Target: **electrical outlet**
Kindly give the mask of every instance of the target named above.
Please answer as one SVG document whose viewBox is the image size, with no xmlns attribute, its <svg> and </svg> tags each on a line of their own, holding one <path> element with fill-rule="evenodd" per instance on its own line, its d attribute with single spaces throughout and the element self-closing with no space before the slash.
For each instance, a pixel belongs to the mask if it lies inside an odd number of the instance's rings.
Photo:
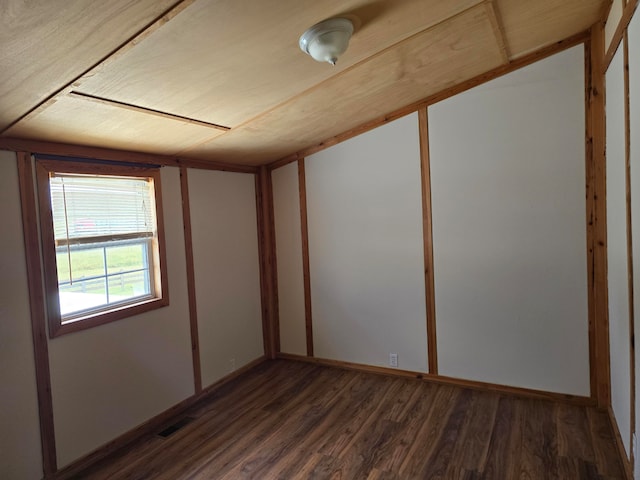
<svg viewBox="0 0 640 480">
<path fill-rule="evenodd" d="M 389 358 L 389 365 L 392 367 L 398 367 L 398 354 L 396 353 L 390 353 Z"/>
<path fill-rule="evenodd" d="M 230 358 L 229 361 L 229 366 L 231 371 L 235 371 L 236 367 L 235 360 L 235 358 Z"/>
</svg>

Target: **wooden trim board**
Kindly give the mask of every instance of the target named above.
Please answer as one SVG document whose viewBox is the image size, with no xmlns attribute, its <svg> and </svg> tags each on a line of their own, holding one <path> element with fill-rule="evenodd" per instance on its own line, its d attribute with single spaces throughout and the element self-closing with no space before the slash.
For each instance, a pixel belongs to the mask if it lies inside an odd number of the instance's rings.
<svg viewBox="0 0 640 480">
<path fill-rule="evenodd" d="M 428 364 L 430 374 L 438 374 L 437 338 L 436 329 L 435 286 L 433 246 L 431 187 L 429 144 L 428 118 L 427 107 L 422 107 L 418 112 L 421 166 L 422 207 L 423 223 L 423 241 L 426 309 L 427 316 L 426 320 L 427 324 Z"/>
<path fill-rule="evenodd" d="M 265 222 L 264 218 L 264 209 L 263 205 L 264 199 L 262 184 L 262 175 L 258 172 L 255 177 L 256 213 L 257 220 L 258 242 L 259 265 L 260 273 L 261 312 L 262 322 L 263 349 L 266 357 L 271 358 L 273 354 L 271 350 L 269 309 L 269 290 L 266 260 L 267 253 L 265 247 L 266 245 L 264 227 Z"/>
<path fill-rule="evenodd" d="M 272 173 L 263 165 L 256 176 L 256 201 L 258 228 L 258 241 L 260 265 L 260 277 L 264 350 L 267 358 L 274 359 L 279 349 L 279 330 L 277 298 L 277 276 L 275 252 L 275 232 L 273 212 L 273 198 L 270 178 Z"/>
<path fill-rule="evenodd" d="M 630 117 L 629 50 L 628 33 L 625 28 L 623 39 L 624 101 L 625 129 L 625 189 L 626 211 L 627 249 L 628 293 L 630 372 L 630 432 L 629 445 L 633 445 L 633 438 L 635 434 L 636 415 L 635 400 L 636 395 L 635 366 L 635 326 L 634 285 L 633 241 L 632 230 L 631 173 L 631 140 Z M 635 456 L 632 448 L 630 454 L 630 461 L 633 469 L 635 462 Z"/>
<path fill-rule="evenodd" d="M 43 277 L 38 226 L 39 225 L 34 184 L 34 170 L 30 153 L 24 152 L 18 152 L 17 157 L 25 253 L 29 298 L 37 393 L 44 478 L 49 479 L 57 469 L 57 465 L 50 372 L 46 326 L 45 301 L 42 281 Z"/>
<path fill-rule="evenodd" d="M 266 183 L 266 200 L 265 205 L 267 209 L 267 217 L 268 221 L 267 228 L 267 232 L 270 250 L 270 265 L 271 287 L 271 331 L 273 346 L 273 350 L 275 353 L 279 352 L 281 347 L 280 342 L 279 311 L 278 283 L 277 272 L 277 257 L 275 227 L 275 215 L 273 191 L 272 176 L 270 171 L 263 165 L 264 176 Z"/>
<path fill-rule="evenodd" d="M 596 24 L 591 31 L 590 53 L 591 57 L 591 73 L 588 77 L 589 91 L 589 109 L 590 119 L 587 123 L 591 130 L 587 132 L 587 150 L 592 156 L 586 160 L 590 163 L 590 181 L 592 188 L 587 189 L 588 198 L 587 202 L 592 208 L 592 216 L 589 220 L 592 236 L 589 249 L 590 262 L 589 293 L 591 300 L 590 304 L 593 308 L 593 325 L 595 348 L 592 357 L 596 380 L 596 391 L 592 393 L 600 407 L 607 408 L 611 402 L 611 391 L 609 345 L 607 266 L 607 234 L 605 153 L 606 143 L 604 70 L 602 64 L 604 57 L 604 32 L 602 24 Z"/>
<path fill-rule="evenodd" d="M 194 390 L 197 395 L 202 392 L 202 384 L 197 313 L 196 291 L 193 248 L 190 208 L 190 200 L 188 182 L 188 173 L 186 167 L 180 167 L 180 173 L 183 220 L 186 262 L 190 326 L 191 340 L 192 360 L 194 379 Z"/>
<path fill-rule="evenodd" d="M 250 166 L 184 158 L 172 156 L 151 154 L 138 152 L 86 146 L 57 143 L 7 137 L 0 137 L 0 149 L 15 151 L 28 151 L 35 153 L 114 161 L 179 167 L 183 166 L 188 168 L 212 170 L 227 171 L 241 173 L 257 173 L 258 167 Z"/>
<path fill-rule="evenodd" d="M 588 311 L 589 361 L 590 383 L 590 393 L 592 398 L 596 398 L 597 386 L 596 351 L 595 303 L 594 282 L 594 237 L 595 233 L 594 208 L 594 175 L 592 131 L 593 119 L 591 108 L 590 96 L 592 79 L 591 56 L 591 41 L 587 41 L 585 47 L 585 128 L 586 132 L 585 145 L 586 209 L 586 222 L 587 226 L 586 235 L 587 239 L 586 246 L 587 255 Z"/>
<path fill-rule="evenodd" d="M 595 406 L 593 398 L 580 396 L 550 392 L 520 387 L 516 387 L 469 380 L 460 379 L 421 372 L 411 371 L 385 367 L 374 366 L 343 361 L 313 357 L 313 358 L 299 355 L 279 353 L 276 358 L 288 360 L 298 361 L 359 371 L 405 378 L 415 378 L 430 382 L 505 394 L 528 398 L 541 399 L 583 406 Z"/>
<path fill-rule="evenodd" d="M 263 355 L 205 388 L 198 394 L 191 396 L 109 442 L 57 472 L 55 476 L 56 480 L 63 480 L 82 477 L 81 473 L 96 463 L 116 454 L 142 436 L 161 430 L 172 423 L 184 414 L 186 410 L 200 402 L 205 401 L 224 385 L 254 368 L 264 362 L 266 359 Z"/>
<path fill-rule="evenodd" d="M 630 22 L 640 2 L 640 0 L 629 0 L 624 8 L 621 20 L 620 20 L 605 56 L 603 63 L 603 74 L 607 70 L 622 40 Z"/>
<path fill-rule="evenodd" d="M 302 254 L 303 277 L 304 287 L 306 345 L 307 356 L 314 357 L 311 293 L 310 276 L 309 249 L 308 224 L 307 211 L 306 182 L 305 159 L 299 159 L 297 163 L 298 165 L 298 175 L 299 197 L 301 224 Z"/>
</svg>

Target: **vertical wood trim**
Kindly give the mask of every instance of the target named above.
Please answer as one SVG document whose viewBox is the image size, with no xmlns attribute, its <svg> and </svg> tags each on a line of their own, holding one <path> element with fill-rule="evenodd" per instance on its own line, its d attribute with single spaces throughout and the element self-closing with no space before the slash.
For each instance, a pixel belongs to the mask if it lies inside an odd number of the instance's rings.
<svg viewBox="0 0 640 480">
<path fill-rule="evenodd" d="M 438 374 L 437 340 L 436 331 L 435 286 L 434 273 L 432 215 L 431 189 L 428 121 L 427 108 L 423 107 L 418 111 L 421 167 L 423 230 L 424 266 L 427 322 L 428 365 L 430 374 Z"/>
<path fill-rule="evenodd" d="M 188 182 L 188 172 L 186 167 L 180 167 L 180 174 L 182 206 L 187 278 L 191 342 L 192 360 L 194 379 L 194 389 L 196 396 L 202 392 L 202 382 L 199 343 L 196 292 L 192 235 L 190 208 L 190 200 Z"/>
<path fill-rule="evenodd" d="M 586 41 L 585 46 L 585 149 L 586 156 L 585 160 L 586 194 L 586 230 L 588 297 L 588 329 L 589 351 L 590 394 L 595 400 L 598 387 L 597 381 L 596 354 L 597 348 L 596 339 L 595 316 L 594 263 L 594 247 L 595 223 L 594 218 L 595 214 L 594 193 L 595 183 L 593 158 L 593 144 L 592 140 L 593 122 L 590 93 L 592 88 L 591 41 Z"/>
<path fill-rule="evenodd" d="M 162 305 L 169 305 L 169 290 L 168 269 L 166 249 L 166 243 L 164 217 L 163 200 L 161 178 L 160 170 L 157 169 L 149 174 L 154 179 L 154 196 L 156 208 L 157 247 L 157 252 L 155 259 L 159 267 L 155 273 L 156 293 L 158 284 L 160 284 L 161 300 Z"/>
<path fill-rule="evenodd" d="M 593 312 L 595 343 L 596 400 L 600 407 L 608 407 L 611 403 L 610 380 L 610 360 L 608 312 L 607 247 L 606 192 L 606 153 L 605 97 L 604 56 L 604 31 L 602 23 L 598 23 L 591 29 L 591 68 L 589 98 L 591 121 L 588 141 L 591 145 L 593 185 L 591 192 L 593 207 L 593 237 L 592 242 L 593 252 L 592 277 L 589 281 L 593 298 Z"/>
<path fill-rule="evenodd" d="M 25 152 L 17 152 L 18 171 L 22 213 L 23 232 L 28 283 L 32 336 L 34 352 L 37 393 L 44 478 L 51 478 L 57 469 L 57 464 L 52 399 L 45 312 L 45 302 L 42 281 L 43 276 L 39 243 L 37 212 L 34 184 L 34 172 L 30 154 Z"/>
<path fill-rule="evenodd" d="M 279 349 L 279 334 L 277 298 L 275 243 L 273 207 L 273 197 L 271 187 L 271 174 L 266 166 L 261 166 L 256 175 L 256 198 L 260 268 L 261 301 L 262 305 L 263 340 L 266 358 L 275 359 Z"/>
<path fill-rule="evenodd" d="M 273 191 L 272 176 L 271 172 L 267 166 L 263 166 L 264 173 L 264 177 L 266 181 L 266 195 L 267 217 L 268 221 L 267 230 L 270 247 L 270 265 L 271 287 L 271 324 L 272 340 L 274 355 L 280 352 L 279 307 L 277 271 L 277 259 L 275 229 L 275 215 Z"/>
<path fill-rule="evenodd" d="M 635 433 L 636 414 L 635 401 L 635 390 L 636 386 L 635 375 L 635 336 L 634 277 L 632 223 L 631 184 L 631 147 L 630 112 L 629 55 L 628 34 L 626 29 L 623 36 L 624 74 L 624 99 L 625 129 L 625 173 L 626 207 L 627 249 L 628 282 L 629 334 L 630 364 L 630 437 L 629 445 L 633 445 L 633 437 Z M 633 469 L 635 461 L 633 448 L 631 448 L 630 461 Z"/>
<path fill-rule="evenodd" d="M 310 275 L 309 248 L 307 210 L 306 183 L 305 159 L 303 158 L 298 160 L 298 174 L 299 196 L 301 227 L 302 252 L 304 291 L 305 313 L 306 339 L 307 356 L 314 357 L 313 340 L 312 314 Z"/>
<path fill-rule="evenodd" d="M 37 187 L 37 193 L 33 200 L 38 202 L 38 206 L 40 233 L 42 239 L 41 244 L 43 252 L 55 252 L 52 208 L 50 198 L 49 171 L 43 166 L 42 162 L 36 162 L 35 167 Z M 41 263 L 41 272 L 44 283 L 45 293 L 54 292 L 54 294 L 45 294 L 46 319 L 50 338 L 54 338 L 58 335 L 61 328 L 60 311 L 58 291 L 58 285 L 57 272 L 55 264 L 55 257 L 51 255 L 45 256 L 44 253 L 39 256 Z"/>
<path fill-rule="evenodd" d="M 266 358 L 272 358 L 272 353 L 270 350 L 269 330 L 270 331 L 269 323 L 268 290 L 265 260 L 265 242 L 264 238 L 263 199 L 261 177 L 260 173 L 255 173 L 255 180 L 256 210 L 257 221 L 258 237 L 259 264 L 262 320 L 263 345 L 264 353 Z"/>
</svg>

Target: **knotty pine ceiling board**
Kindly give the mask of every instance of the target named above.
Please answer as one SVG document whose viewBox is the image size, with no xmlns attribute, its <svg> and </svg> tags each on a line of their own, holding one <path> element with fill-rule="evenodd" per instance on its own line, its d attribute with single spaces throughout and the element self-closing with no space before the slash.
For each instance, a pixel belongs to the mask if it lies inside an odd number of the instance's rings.
<svg viewBox="0 0 640 480">
<path fill-rule="evenodd" d="M 221 1 L 198 0 L 166 24 L 128 51 L 78 82 L 73 89 L 86 94 L 231 127 L 235 127 L 382 50 L 414 34 L 478 4 L 482 0 L 412 0 L 390 1 L 352 0 L 251 0 Z M 360 20 L 347 52 L 341 57 L 336 67 L 314 61 L 298 49 L 298 37 L 310 26 L 329 17 L 348 14 L 356 16 Z"/>
<path fill-rule="evenodd" d="M 503 24 L 508 47 L 511 53 L 511 58 L 521 57 L 531 52 L 584 31 L 597 22 L 607 1 L 602 0 L 494 0 Z"/>
<path fill-rule="evenodd" d="M 89 101 L 85 99 L 68 95 L 57 97 L 55 101 L 50 101 L 46 108 L 16 124 L 7 131 L 7 136 L 65 143 L 171 155 L 194 144 L 200 143 L 225 133 L 224 131 L 200 125 L 187 123 L 118 107 Z"/>
<path fill-rule="evenodd" d="M 0 4 L 0 131 L 55 92 L 66 85 L 139 31 L 170 7 L 176 0 L 17 0 L 3 0 Z"/>
<path fill-rule="evenodd" d="M 261 164 L 268 163 L 342 133 L 373 119 L 412 103 L 501 65 L 502 57 L 485 6 L 479 5 L 462 13 L 451 19 L 405 40 L 395 48 L 388 49 L 357 65 L 345 70 L 324 82 L 321 86 L 296 97 L 243 126 L 233 129 L 218 138 L 182 152 L 185 156 L 245 164 Z"/>
</svg>

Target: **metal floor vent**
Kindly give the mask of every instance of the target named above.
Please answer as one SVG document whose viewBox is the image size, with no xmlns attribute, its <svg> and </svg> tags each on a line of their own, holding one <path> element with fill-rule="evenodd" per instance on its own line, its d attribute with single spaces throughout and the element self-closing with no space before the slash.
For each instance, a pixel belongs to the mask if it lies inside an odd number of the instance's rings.
<svg viewBox="0 0 640 480">
<path fill-rule="evenodd" d="M 192 417 L 186 417 L 169 426 L 160 432 L 157 435 L 164 438 L 168 437 L 188 424 L 195 419 Z"/>
</svg>

